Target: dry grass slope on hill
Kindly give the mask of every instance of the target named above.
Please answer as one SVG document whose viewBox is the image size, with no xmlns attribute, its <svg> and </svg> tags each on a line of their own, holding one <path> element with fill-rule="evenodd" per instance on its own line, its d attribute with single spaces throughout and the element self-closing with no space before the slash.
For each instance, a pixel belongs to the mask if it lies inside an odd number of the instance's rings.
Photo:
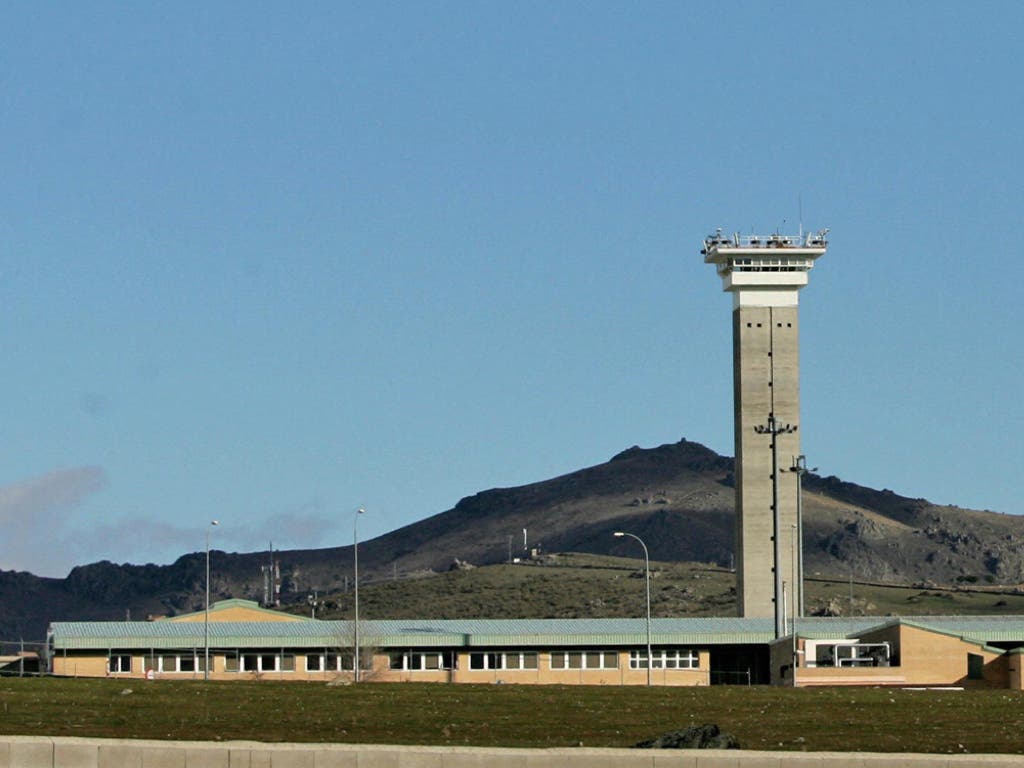
<svg viewBox="0 0 1024 768">
<path fill-rule="evenodd" d="M 548 555 L 528 564 L 486 566 L 411 579 L 401 579 L 368 585 L 360 589 L 360 615 L 364 618 L 396 619 L 423 618 L 427 609 L 431 618 L 615 618 L 642 617 L 644 610 L 643 561 L 576 553 Z M 1024 614 L 1024 594 L 993 588 L 962 587 L 949 589 L 890 586 L 864 582 L 815 578 L 807 583 L 807 613 L 846 616 L 877 615 Z M 711 564 L 655 562 L 651 562 L 651 606 L 653 617 L 736 615 L 734 573 Z M 345 619 L 353 616 L 353 594 L 349 592 L 328 595 L 318 617 Z"/>
</svg>

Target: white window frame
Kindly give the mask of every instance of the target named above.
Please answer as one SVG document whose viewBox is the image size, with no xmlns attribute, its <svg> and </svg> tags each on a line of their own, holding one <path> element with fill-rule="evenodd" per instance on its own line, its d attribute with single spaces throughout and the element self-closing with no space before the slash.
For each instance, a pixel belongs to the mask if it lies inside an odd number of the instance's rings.
<svg viewBox="0 0 1024 768">
<path fill-rule="evenodd" d="M 353 654 L 342 652 L 308 652 L 300 654 L 305 658 L 306 672 L 328 672 L 349 671 L 353 671 Z M 319 667 L 314 668 L 309 666 L 309 659 L 317 659 Z"/>
<path fill-rule="evenodd" d="M 145 657 L 145 662 L 147 669 L 152 669 L 157 672 L 164 673 L 175 673 L 192 674 L 196 672 L 201 672 L 204 660 L 203 656 L 194 652 L 190 653 L 177 652 L 175 653 L 163 653 Z M 187 659 L 192 659 L 193 663 L 193 669 L 189 670 L 183 670 L 181 664 L 182 658 Z M 173 660 L 173 668 L 168 668 L 164 661 Z"/>
<path fill-rule="evenodd" d="M 469 664 L 470 671 L 532 671 L 539 668 L 538 654 L 532 651 L 512 652 L 490 652 L 476 651 L 470 653 Z M 482 660 L 483 666 L 474 666 L 474 658 Z M 532 660 L 532 666 L 527 666 L 527 660 Z"/>
<path fill-rule="evenodd" d="M 231 671 L 242 673 L 254 673 L 258 674 L 269 673 L 294 673 L 296 666 L 295 661 L 296 653 L 284 651 L 238 651 L 237 660 L 237 668 Z M 291 669 L 285 669 L 284 656 L 292 656 Z M 264 661 L 268 658 L 273 658 L 272 668 L 264 666 Z M 256 663 L 255 668 L 248 667 L 246 662 L 254 658 Z"/>
<path fill-rule="evenodd" d="M 503 671 L 533 671 L 539 669 L 539 662 L 538 653 L 531 651 L 523 651 L 521 652 L 507 652 L 502 654 L 501 662 Z M 532 666 L 527 666 L 527 660 L 532 661 Z"/>
<path fill-rule="evenodd" d="M 113 674 L 131 674 L 133 665 L 133 656 L 129 653 L 120 653 L 110 652 L 108 656 L 107 667 L 108 673 Z M 127 668 L 122 668 L 125 659 L 127 659 Z"/>
<path fill-rule="evenodd" d="M 550 661 L 550 669 L 554 671 L 577 671 L 610 670 L 618 669 L 618 651 L 598 651 L 560 650 L 551 652 Z M 573 666 L 571 662 L 573 656 L 579 656 L 579 666 Z"/>
<path fill-rule="evenodd" d="M 469 667 L 470 671 L 483 671 L 498 670 L 502 668 L 503 661 L 502 654 L 495 652 L 471 652 L 469 655 Z M 476 667 L 475 663 L 478 659 L 482 664 Z"/>
<path fill-rule="evenodd" d="M 699 669 L 699 652 L 690 648 L 675 648 L 671 649 L 652 649 L 652 669 Z M 647 670 L 647 656 L 646 649 L 630 650 L 629 665 L 630 670 Z"/>
<path fill-rule="evenodd" d="M 396 652 L 389 654 L 389 669 L 393 671 L 428 672 L 448 671 L 454 668 L 454 653 L 447 651 L 424 651 L 414 650 L 410 651 Z M 395 659 L 401 652 L 401 666 L 395 666 Z M 430 657 L 434 657 L 437 666 L 428 666 Z"/>
</svg>

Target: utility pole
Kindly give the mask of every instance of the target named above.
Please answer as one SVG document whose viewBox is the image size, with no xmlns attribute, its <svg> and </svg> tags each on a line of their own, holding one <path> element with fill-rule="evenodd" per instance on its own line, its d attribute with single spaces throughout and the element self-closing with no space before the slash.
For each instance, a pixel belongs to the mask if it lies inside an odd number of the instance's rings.
<svg viewBox="0 0 1024 768">
<path fill-rule="evenodd" d="M 212 528 L 219 525 L 219 520 L 212 520 L 206 528 L 206 572 L 204 618 L 204 682 L 209 680 L 210 655 L 209 640 L 209 618 L 210 596 L 210 533 Z"/>
<path fill-rule="evenodd" d="M 783 578 L 782 570 L 781 513 L 779 501 L 779 475 L 777 438 L 778 434 L 788 434 L 796 431 L 798 427 L 788 424 L 778 424 L 773 413 L 769 413 L 767 425 L 756 425 L 753 430 L 759 434 L 769 434 L 771 438 L 772 472 L 772 508 L 773 518 L 772 523 L 775 627 L 776 639 L 785 635 L 785 616 L 782 597 L 783 588 L 782 584 Z"/>
<path fill-rule="evenodd" d="M 798 586 L 797 575 L 797 539 L 799 528 L 797 524 L 793 524 L 791 537 L 793 550 L 791 557 L 791 563 L 793 571 L 794 593 L 792 612 L 792 624 L 791 665 L 794 688 L 796 684 L 796 678 L 798 663 L 798 650 L 797 623 L 798 613 L 802 619 L 803 613 L 798 609 L 797 595 L 802 595 L 802 585 Z"/>
<path fill-rule="evenodd" d="M 353 531 L 354 587 L 354 619 L 353 628 L 354 652 L 353 681 L 357 684 L 360 680 L 360 663 L 359 610 L 359 583 L 358 560 L 358 520 L 360 515 L 365 513 L 364 508 L 359 508 L 354 516 Z"/>
<path fill-rule="evenodd" d="M 806 465 L 806 458 L 803 454 L 794 458 L 790 471 L 797 474 L 797 524 L 797 560 L 796 603 L 798 614 L 802 619 L 806 614 L 804 587 L 803 535 L 802 516 L 802 492 L 803 476 L 808 472 L 817 472 L 817 467 L 808 469 Z"/>
</svg>

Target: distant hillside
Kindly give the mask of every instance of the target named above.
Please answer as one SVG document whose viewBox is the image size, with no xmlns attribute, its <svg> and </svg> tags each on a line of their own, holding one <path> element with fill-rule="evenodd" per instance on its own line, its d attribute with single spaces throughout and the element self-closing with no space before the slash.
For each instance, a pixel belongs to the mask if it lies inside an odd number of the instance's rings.
<svg viewBox="0 0 1024 768">
<path fill-rule="evenodd" d="M 370 582 L 446 570 L 456 559 L 478 565 L 506 562 L 511 535 L 516 555 L 521 555 L 522 529 L 527 528 L 530 545 L 544 552 L 575 552 L 636 558 L 636 542 L 613 538 L 613 531 L 624 528 L 646 540 L 653 560 L 668 562 L 692 561 L 728 566 L 733 556 L 734 516 L 733 461 L 697 443 L 685 441 L 649 449 L 629 448 L 607 462 L 552 479 L 515 488 L 487 490 L 463 499 L 452 509 L 360 544 L 360 574 Z M 908 584 L 1019 584 L 1024 578 L 1024 518 L 941 506 L 809 473 L 804 480 L 806 574 Z M 118 618 L 183 612 L 203 607 L 204 553 L 193 553 L 167 566 L 98 563 L 77 567 L 64 579 L 43 579 L 24 573 L 0 572 L 0 640 L 43 637 L 47 622 L 57 619 Z M 310 592 L 328 593 L 342 590 L 352 573 L 352 547 L 279 552 L 285 601 L 305 600 Z M 262 595 L 261 565 L 267 562 L 267 553 L 231 554 L 212 552 L 212 595 L 259 599 Z"/>
<path fill-rule="evenodd" d="M 413 619 L 422 615 L 422 606 L 429 604 L 434 618 L 601 618 L 641 616 L 645 602 L 643 560 L 576 553 L 546 554 L 522 563 L 459 568 L 419 578 L 380 581 L 364 586 L 360 592 L 361 616 L 382 619 Z M 1024 613 L 1024 591 L 1007 587 L 966 585 L 944 588 L 930 587 L 890 586 L 863 581 L 831 580 L 815 577 L 806 583 L 807 614 L 836 616 L 929 615 L 1016 615 Z M 651 608 L 653 617 L 734 615 L 736 608 L 735 576 L 730 570 L 707 564 L 651 561 Z M 352 618 L 353 594 L 349 591 L 322 596 L 315 607 L 318 618 Z M 290 610 L 309 616 L 312 606 L 295 604 Z"/>
</svg>

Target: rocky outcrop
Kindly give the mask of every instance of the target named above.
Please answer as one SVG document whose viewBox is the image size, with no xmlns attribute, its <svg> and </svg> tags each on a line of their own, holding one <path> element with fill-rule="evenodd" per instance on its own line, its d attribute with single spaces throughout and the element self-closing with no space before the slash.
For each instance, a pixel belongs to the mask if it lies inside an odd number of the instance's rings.
<svg viewBox="0 0 1024 768">
<path fill-rule="evenodd" d="M 699 726 L 691 726 L 684 729 L 669 732 L 653 739 L 636 743 L 633 748 L 672 749 L 740 749 L 740 744 L 733 735 L 721 732 L 718 726 L 714 724 L 707 724 Z"/>
</svg>

